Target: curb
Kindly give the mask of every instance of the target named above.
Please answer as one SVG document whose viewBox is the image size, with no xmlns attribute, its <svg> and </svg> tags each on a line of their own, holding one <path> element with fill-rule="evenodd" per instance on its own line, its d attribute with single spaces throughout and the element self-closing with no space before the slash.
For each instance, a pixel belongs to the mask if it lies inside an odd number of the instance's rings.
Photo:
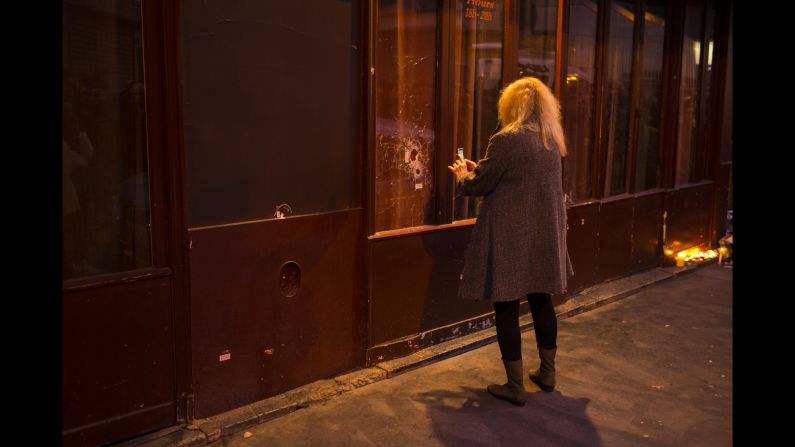
<svg viewBox="0 0 795 447">
<path fill-rule="evenodd" d="M 328 379 L 319 380 L 270 398 L 247 405 L 206 419 L 193 420 L 189 425 L 170 427 L 114 446 L 120 447 L 193 447 L 206 445 L 249 428 L 314 404 L 328 400 L 335 396 L 481 347 L 496 341 L 496 328 L 491 327 L 417 351 L 407 356 L 379 363 L 373 366 L 359 369 Z M 713 259 L 682 267 L 659 267 L 629 276 L 604 282 L 582 290 L 556 308 L 558 320 L 562 320 L 620 300 L 656 283 L 692 272 L 705 265 L 718 262 Z M 524 331 L 534 328 L 531 316 L 526 314 L 519 318 L 520 330 Z"/>
</svg>

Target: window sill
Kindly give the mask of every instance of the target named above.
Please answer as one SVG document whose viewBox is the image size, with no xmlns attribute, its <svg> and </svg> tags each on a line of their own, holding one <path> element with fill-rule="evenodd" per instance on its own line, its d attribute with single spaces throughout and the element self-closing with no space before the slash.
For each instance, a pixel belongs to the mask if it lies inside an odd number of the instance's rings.
<svg viewBox="0 0 795 447">
<path fill-rule="evenodd" d="M 447 230 L 462 227 L 472 226 L 476 223 L 476 218 L 471 218 L 446 224 L 436 225 L 426 225 L 378 232 L 368 237 L 368 240 L 380 240 L 401 237 Z"/>
</svg>

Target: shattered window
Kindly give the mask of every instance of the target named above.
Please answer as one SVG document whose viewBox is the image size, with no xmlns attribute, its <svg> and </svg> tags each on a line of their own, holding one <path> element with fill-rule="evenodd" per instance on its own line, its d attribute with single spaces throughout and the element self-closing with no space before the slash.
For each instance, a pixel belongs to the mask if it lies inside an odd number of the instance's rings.
<svg viewBox="0 0 795 447">
<path fill-rule="evenodd" d="M 424 225 L 434 223 L 435 198 L 434 173 L 436 144 L 435 125 L 436 74 L 437 60 L 437 19 L 438 1 L 406 0 L 380 0 L 378 7 L 378 26 L 376 48 L 376 92 L 375 211 L 375 231 L 379 231 Z"/>
</svg>

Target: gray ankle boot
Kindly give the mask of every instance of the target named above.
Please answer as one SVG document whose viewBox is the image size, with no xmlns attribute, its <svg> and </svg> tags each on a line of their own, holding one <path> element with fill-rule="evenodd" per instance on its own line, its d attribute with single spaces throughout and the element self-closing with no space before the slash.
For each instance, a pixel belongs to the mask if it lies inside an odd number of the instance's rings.
<svg viewBox="0 0 795 447">
<path fill-rule="evenodd" d="M 529 379 L 541 388 L 544 392 L 550 392 L 554 390 L 555 386 L 555 362 L 556 348 L 550 349 L 544 349 L 539 347 L 538 349 L 540 361 L 541 361 L 540 368 L 529 373 Z"/>
<path fill-rule="evenodd" d="M 500 399 L 506 400 L 516 405 L 523 406 L 525 403 L 525 390 L 523 380 L 523 370 L 522 359 L 514 361 L 503 361 L 505 368 L 508 382 L 504 385 L 492 384 L 488 385 L 487 389 L 489 393 Z"/>
</svg>

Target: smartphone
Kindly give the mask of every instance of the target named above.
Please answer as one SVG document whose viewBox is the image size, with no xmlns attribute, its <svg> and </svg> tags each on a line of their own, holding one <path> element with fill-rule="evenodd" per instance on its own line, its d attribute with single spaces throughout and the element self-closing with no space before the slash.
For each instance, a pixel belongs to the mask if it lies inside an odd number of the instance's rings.
<svg viewBox="0 0 795 447">
<path fill-rule="evenodd" d="M 462 159 L 464 158 L 464 148 L 458 148 L 457 153 L 458 157 Z"/>
</svg>

